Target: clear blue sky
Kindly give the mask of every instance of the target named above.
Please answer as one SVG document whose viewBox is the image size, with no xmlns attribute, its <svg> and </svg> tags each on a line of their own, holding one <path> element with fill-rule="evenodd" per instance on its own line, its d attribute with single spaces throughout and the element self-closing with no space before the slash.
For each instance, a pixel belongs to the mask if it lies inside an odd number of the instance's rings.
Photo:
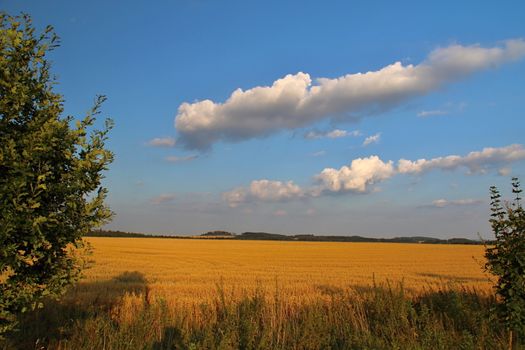
<svg viewBox="0 0 525 350">
<path fill-rule="evenodd" d="M 108 95 L 103 114 L 116 122 L 109 145 L 117 157 L 104 181 L 110 192 L 108 202 L 117 215 L 108 228 L 130 231 L 170 234 L 195 234 L 220 228 L 238 233 L 251 230 L 285 233 L 356 234 L 373 237 L 424 235 L 439 237 L 490 237 L 488 221 L 488 187 L 496 184 L 509 196 L 510 177 L 525 175 L 525 1 L 441 1 L 437 2 L 303 1 L 2 1 L 1 8 L 10 14 L 29 13 L 38 29 L 50 23 L 61 38 L 61 47 L 49 54 L 58 81 L 57 90 L 64 95 L 66 112 L 79 118 L 89 109 L 96 94 Z"/>
</svg>

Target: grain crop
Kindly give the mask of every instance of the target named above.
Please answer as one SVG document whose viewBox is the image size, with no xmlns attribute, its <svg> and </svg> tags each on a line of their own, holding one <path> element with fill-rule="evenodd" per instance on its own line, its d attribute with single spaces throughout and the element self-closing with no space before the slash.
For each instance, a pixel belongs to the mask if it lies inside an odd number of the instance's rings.
<svg viewBox="0 0 525 350">
<path fill-rule="evenodd" d="M 98 293 L 103 285 L 110 293 L 112 284 L 120 281 L 144 284 L 151 298 L 162 298 L 170 303 L 184 304 L 204 302 L 215 296 L 219 287 L 230 296 L 251 294 L 256 290 L 271 294 L 276 290 L 292 303 L 319 299 L 338 290 L 367 287 L 375 283 L 402 284 L 407 292 L 416 293 L 430 287 L 459 286 L 490 292 L 491 283 L 488 276 L 483 270 L 483 257 L 484 247 L 479 245 L 451 245 L 376 243 L 299 242 L 180 239 L 138 238 L 87 238 L 93 249 L 93 266 L 87 270 L 79 288 L 79 293 Z"/>
<path fill-rule="evenodd" d="M 12 334 L 2 348 L 6 350 L 25 348 L 68 349 L 308 349 L 505 349 L 507 336 L 503 328 L 488 316 L 496 301 L 492 293 L 489 278 L 483 271 L 484 247 L 476 245 L 437 245 L 425 244 L 244 241 L 228 239 L 112 238 L 92 237 L 86 239 L 94 252 L 88 257 L 90 268 L 84 270 L 84 278 L 58 301 L 47 300 L 44 308 L 22 316 L 19 331 Z"/>
</svg>

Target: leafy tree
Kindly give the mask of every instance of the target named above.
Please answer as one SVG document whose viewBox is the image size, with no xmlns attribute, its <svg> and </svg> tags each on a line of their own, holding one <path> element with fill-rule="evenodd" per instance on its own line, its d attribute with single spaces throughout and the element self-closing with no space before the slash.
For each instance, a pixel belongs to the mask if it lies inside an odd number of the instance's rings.
<svg viewBox="0 0 525 350">
<path fill-rule="evenodd" d="M 82 247 L 82 236 L 92 228 L 108 220 L 112 213 L 104 204 L 107 190 L 101 186 L 102 171 L 106 170 L 114 155 L 104 147 L 112 122 L 107 119 L 103 130 L 93 130 L 93 125 L 105 97 L 98 97 L 93 107 L 86 117 L 78 121 L 69 116 L 63 118 L 63 97 L 53 91 L 55 80 L 50 74 L 50 66 L 45 54 L 58 46 L 58 38 L 49 26 L 40 35 L 36 35 L 29 15 L 14 17 L 1 13 L 0 18 L 0 260 L 0 336 L 14 327 L 17 313 L 41 306 L 41 299 L 45 296 L 59 296 L 79 275 L 82 260 L 75 257 L 74 250 Z"/>
<path fill-rule="evenodd" d="M 512 192 L 516 195 L 512 203 L 501 203 L 501 196 L 497 188 L 493 186 L 490 188 L 491 196 L 491 216 L 490 223 L 495 236 L 495 245 L 487 248 L 485 256 L 487 260 L 486 269 L 498 277 L 495 287 L 499 302 L 497 308 L 498 315 L 509 331 L 509 348 L 512 348 L 513 334 L 523 337 L 525 333 L 525 211 L 521 204 L 521 192 L 520 183 L 517 178 L 512 178 Z"/>
</svg>

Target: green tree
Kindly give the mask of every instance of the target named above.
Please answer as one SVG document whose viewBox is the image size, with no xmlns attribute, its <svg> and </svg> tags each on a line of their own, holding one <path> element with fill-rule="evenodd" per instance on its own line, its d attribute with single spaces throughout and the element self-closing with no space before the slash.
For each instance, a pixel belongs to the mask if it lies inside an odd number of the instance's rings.
<svg viewBox="0 0 525 350">
<path fill-rule="evenodd" d="M 525 211 L 521 204 L 521 191 L 520 184 L 518 178 L 512 178 L 512 191 L 515 195 L 514 201 L 507 203 L 501 204 L 501 196 L 497 188 L 493 186 L 490 188 L 491 196 L 491 216 L 490 223 L 495 236 L 495 245 L 487 247 L 485 255 L 487 259 L 486 269 L 498 278 L 495 287 L 499 302 L 496 310 L 499 317 L 509 331 L 509 348 L 512 348 L 514 334 L 520 337 L 525 336 Z"/>
<path fill-rule="evenodd" d="M 0 254 L 0 336 L 14 327 L 17 313 L 41 306 L 41 299 L 46 296 L 53 297 L 59 296 L 67 286 L 78 278 L 81 266 L 80 259 L 76 258 L 74 252 L 83 245 L 82 236 L 94 227 L 108 220 L 112 213 L 105 205 L 106 189 L 101 187 L 102 171 L 107 169 L 113 158 L 113 154 L 104 148 L 108 130 L 113 126 L 108 118 L 102 131 L 92 128 L 104 97 L 98 97 L 91 111 L 81 120 L 75 121 L 71 116 L 63 117 L 63 97 L 52 90 L 56 82 L 50 74 L 50 66 L 45 54 L 58 46 L 58 39 L 51 27 L 47 27 L 41 34 L 36 35 L 29 15 L 13 17 L 0 13 Z"/>
</svg>

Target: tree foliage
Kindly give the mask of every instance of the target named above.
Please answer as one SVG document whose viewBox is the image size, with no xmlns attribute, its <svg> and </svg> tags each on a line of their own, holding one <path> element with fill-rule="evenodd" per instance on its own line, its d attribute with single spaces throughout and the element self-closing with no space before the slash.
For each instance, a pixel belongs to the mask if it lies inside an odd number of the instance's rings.
<svg viewBox="0 0 525 350">
<path fill-rule="evenodd" d="M 50 65 L 45 54 L 58 46 L 58 39 L 50 26 L 37 35 L 29 17 L 25 15 L 14 17 L 0 13 L 0 259 L 0 335 L 13 327 L 16 313 L 40 306 L 41 297 L 58 295 L 79 276 L 80 264 L 71 251 L 82 246 L 82 236 L 94 227 L 108 220 L 112 213 L 104 204 L 106 189 L 101 186 L 102 171 L 106 170 L 114 156 L 105 147 L 108 131 L 113 123 L 107 119 L 103 130 L 93 130 L 93 125 L 105 97 L 98 97 L 93 107 L 84 119 L 76 121 L 71 116 L 63 117 L 63 97 L 52 90 L 56 83 L 50 72 Z"/>
<path fill-rule="evenodd" d="M 485 255 L 487 259 L 486 269 L 498 277 L 495 289 L 500 301 L 497 308 L 498 314 L 505 325 L 511 332 L 510 339 L 512 344 L 512 331 L 521 336 L 525 336 L 525 211 L 521 204 L 521 191 L 520 184 L 517 178 L 512 178 L 512 191 L 515 196 L 512 202 L 502 204 L 500 192 L 493 185 L 490 189 L 491 195 L 491 216 L 490 223 L 495 236 L 495 242 L 494 246 L 487 248 Z"/>
</svg>

